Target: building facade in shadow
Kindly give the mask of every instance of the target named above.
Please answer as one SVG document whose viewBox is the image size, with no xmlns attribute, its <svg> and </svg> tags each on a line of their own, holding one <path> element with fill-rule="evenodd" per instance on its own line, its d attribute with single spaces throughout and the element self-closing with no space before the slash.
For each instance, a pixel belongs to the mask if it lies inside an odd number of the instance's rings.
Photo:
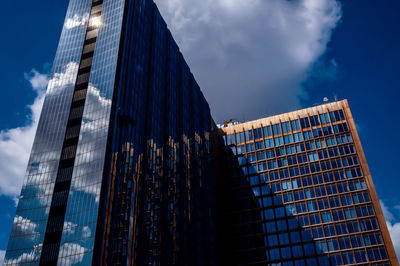
<svg viewBox="0 0 400 266">
<path fill-rule="evenodd" d="M 223 203 L 230 208 L 220 208 L 225 226 L 229 226 L 231 241 L 230 252 L 235 258 L 232 265 L 346 265 L 353 264 L 398 265 L 396 256 L 351 113 L 348 103 L 344 100 L 325 104 L 306 109 L 225 127 L 221 129 L 226 149 L 225 158 L 231 157 L 236 158 L 227 162 L 228 166 L 227 174 L 219 185 L 226 190 L 228 202 Z"/>
</svg>

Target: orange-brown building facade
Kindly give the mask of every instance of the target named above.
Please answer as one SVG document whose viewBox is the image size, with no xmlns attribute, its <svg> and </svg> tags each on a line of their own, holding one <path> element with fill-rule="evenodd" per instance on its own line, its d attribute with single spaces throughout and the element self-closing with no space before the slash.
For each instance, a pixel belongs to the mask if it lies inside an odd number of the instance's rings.
<svg viewBox="0 0 400 266">
<path fill-rule="evenodd" d="M 240 265 L 399 265 L 362 147 L 347 100 L 325 103 L 318 106 L 221 128 L 223 132 L 227 155 L 232 157 L 224 182 L 229 201 L 224 203 L 225 227 L 230 236 L 231 262 Z"/>
</svg>

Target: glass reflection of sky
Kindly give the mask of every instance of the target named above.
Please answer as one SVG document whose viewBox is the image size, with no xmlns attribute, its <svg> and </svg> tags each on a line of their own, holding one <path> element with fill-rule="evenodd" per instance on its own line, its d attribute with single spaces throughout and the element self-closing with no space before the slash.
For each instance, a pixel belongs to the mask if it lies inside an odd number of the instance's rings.
<svg viewBox="0 0 400 266">
<path fill-rule="evenodd" d="M 87 20 L 91 5 L 91 0 L 71 0 L 68 9 L 64 26 L 53 66 L 52 73 L 43 107 L 24 182 L 5 258 L 4 265 L 9 265 L 23 263 L 32 263 L 37 264 L 40 256 L 53 190 L 62 146 L 71 102 L 81 54 L 82 44 L 85 36 Z"/>
</svg>

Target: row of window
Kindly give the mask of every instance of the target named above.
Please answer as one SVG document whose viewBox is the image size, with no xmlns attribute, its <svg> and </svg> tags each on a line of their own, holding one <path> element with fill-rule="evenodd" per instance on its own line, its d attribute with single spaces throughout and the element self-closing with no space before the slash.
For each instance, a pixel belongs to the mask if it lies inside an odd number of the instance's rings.
<svg viewBox="0 0 400 266">
<path fill-rule="evenodd" d="M 345 250 L 353 248 L 357 248 L 366 247 L 383 244 L 383 240 L 380 233 L 369 233 L 371 234 L 357 235 L 352 236 L 337 238 L 332 238 L 325 241 L 316 241 L 317 252 L 319 254 L 328 252 L 334 252 L 340 250 Z M 291 231 L 293 232 L 288 232 L 276 234 L 272 234 L 265 236 L 268 243 L 268 247 L 281 246 L 300 243 L 302 242 L 300 235 L 300 231 Z M 321 229 L 319 228 L 314 228 L 313 231 L 314 239 L 322 237 L 314 234 L 314 230 Z M 345 224 L 336 225 L 338 231 L 342 225 L 346 228 Z M 341 231 L 338 235 L 344 235 Z"/>
<path fill-rule="evenodd" d="M 355 147 L 351 143 L 350 145 L 346 145 L 317 151 L 313 151 L 306 154 L 301 152 L 301 154 L 288 156 L 286 162 L 286 158 L 280 159 L 281 160 L 285 160 L 286 164 L 279 165 L 279 167 L 290 165 L 300 164 L 325 159 L 348 155 L 356 153 Z M 239 165 L 243 165 L 254 162 L 258 161 L 262 161 L 268 159 L 273 159 L 280 156 L 285 155 L 284 148 L 283 150 L 279 149 L 276 150 L 272 149 L 265 152 L 250 153 L 245 156 L 241 156 L 237 157 Z M 305 147 L 307 151 L 308 150 L 313 150 L 314 148 L 309 149 L 309 143 L 306 143 Z"/>
<path fill-rule="evenodd" d="M 350 134 L 346 134 L 348 135 L 343 135 L 324 139 L 320 139 L 315 141 L 311 141 L 294 145 L 286 145 L 286 147 L 280 147 L 284 144 L 275 145 L 273 139 L 268 139 L 264 141 L 258 141 L 254 143 L 243 144 L 230 147 L 234 155 L 239 155 L 265 149 L 269 149 L 267 151 L 273 152 L 277 157 L 281 156 L 294 154 L 312 150 L 325 148 L 337 145 L 351 143 L 352 141 Z M 278 143 L 282 143 L 281 142 L 280 138 L 277 139 Z M 274 149 L 272 148 L 277 147 Z"/>
<path fill-rule="evenodd" d="M 300 175 L 305 175 L 317 173 L 322 171 L 326 171 L 333 170 L 345 167 L 355 166 L 359 164 L 358 156 L 350 156 L 352 157 L 339 158 L 297 166 L 287 168 L 279 170 L 281 174 L 281 178 L 296 177 Z M 242 166 L 239 171 L 234 171 L 234 177 L 238 177 L 246 175 L 252 175 L 261 172 L 274 170 L 280 168 L 289 166 L 287 158 L 282 158 L 284 159 L 271 160 L 257 164 L 246 166 Z M 304 155 L 303 159 L 307 161 L 307 157 Z M 293 164 L 293 160 L 289 162 Z"/>
<path fill-rule="evenodd" d="M 331 126 L 328 126 L 307 131 L 294 133 L 292 134 L 287 134 L 283 136 L 277 136 L 269 138 L 269 137 L 265 139 L 265 147 L 270 148 L 276 146 L 280 146 L 286 144 L 290 144 L 300 142 L 306 140 L 310 140 L 314 138 L 328 137 L 334 134 L 338 134 L 342 133 L 349 132 L 349 129 L 347 123 L 342 123 Z M 236 144 L 245 143 L 243 133 L 236 133 Z M 227 144 L 230 145 L 235 145 L 235 137 L 232 133 L 232 135 L 228 135 Z M 256 145 L 260 146 L 260 149 L 264 148 L 264 144 L 263 140 L 258 140 L 260 141 L 255 141 Z M 249 140 L 246 140 L 246 143 L 253 143 L 253 139 Z"/>
<path fill-rule="evenodd" d="M 321 254 L 310 258 L 290 260 L 289 259 L 306 256 L 312 256 L 315 254 L 312 244 L 308 244 L 304 246 L 304 253 L 301 245 L 297 245 L 289 247 L 278 248 L 267 250 L 265 255 L 267 260 L 277 261 L 276 265 L 273 263 L 270 265 L 279 266 L 295 266 L 318 265 L 326 266 L 333 265 L 343 265 L 359 263 L 364 263 L 385 260 L 388 258 L 384 248 L 377 248 L 365 250 L 358 250 L 354 252 L 348 252 L 333 254 L 329 256 Z M 386 265 L 390 264 L 381 264 Z M 281 261 L 286 260 L 288 261 Z"/>
<path fill-rule="evenodd" d="M 237 143 L 241 143 L 247 141 L 274 136 L 300 130 L 301 129 L 306 129 L 312 127 L 323 125 L 333 122 L 342 121 L 346 119 L 342 110 L 339 110 L 328 113 L 330 114 L 326 113 L 319 115 L 315 115 L 310 117 L 302 118 L 299 120 L 293 120 L 289 122 L 283 122 L 279 124 L 275 124 L 271 126 L 265 126 L 261 128 L 257 128 L 234 134 L 227 135 L 226 140 L 227 145 L 235 144 L 235 136 Z M 324 132 L 325 136 L 326 135 L 332 134 L 332 126 L 327 126 L 322 128 L 322 131 L 319 127 L 320 132 Z M 314 131 L 314 136 L 316 137 L 321 136 L 319 132 Z M 339 128 L 336 129 L 339 131 Z"/>
</svg>

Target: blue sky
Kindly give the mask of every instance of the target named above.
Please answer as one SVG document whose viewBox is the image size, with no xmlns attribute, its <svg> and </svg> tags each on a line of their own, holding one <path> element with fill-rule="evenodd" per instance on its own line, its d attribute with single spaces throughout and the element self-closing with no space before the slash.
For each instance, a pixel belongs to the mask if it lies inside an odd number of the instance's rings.
<svg viewBox="0 0 400 266">
<path fill-rule="evenodd" d="M 245 120 L 292 110 L 320 103 L 325 95 L 333 100 L 333 95 L 348 99 L 357 125 L 378 194 L 384 205 L 387 220 L 398 252 L 400 249 L 400 222 L 400 179 L 396 170 L 400 140 L 398 136 L 400 123 L 396 123 L 400 98 L 400 77 L 399 73 L 400 51 L 399 19 L 400 1 L 332 0 L 298 0 L 294 1 L 272 0 L 265 4 L 241 6 L 245 1 L 227 1 L 159 0 L 159 6 L 191 67 L 210 104 L 217 122 L 221 122 L 230 115 Z M 67 0 L 43 1 L 4 1 L 0 20 L 0 33 L 3 40 L 0 44 L 2 95 L 0 103 L 0 205 L 3 210 L 0 214 L 0 263 L 2 252 L 6 247 L 15 209 L 15 200 L 25 168 L 35 124 L 32 120 L 38 117 L 44 87 L 57 46 L 68 4 Z M 228 106 L 236 106 L 235 100 L 243 100 L 242 93 L 261 95 L 262 103 L 248 98 L 249 105 L 231 110 Z M 212 24 L 217 17 L 222 28 L 207 27 L 207 17 Z M 204 15 L 201 24 L 195 18 L 198 12 Z M 211 3 L 219 3 L 218 7 L 210 8 Z M 214 43 L 210 40 L 210 36 L 219 41 Z M 225 105 L 226 98 L 233 104 Z M 264 16 L 255 10 L 261 10 Z"/>
</svg>

